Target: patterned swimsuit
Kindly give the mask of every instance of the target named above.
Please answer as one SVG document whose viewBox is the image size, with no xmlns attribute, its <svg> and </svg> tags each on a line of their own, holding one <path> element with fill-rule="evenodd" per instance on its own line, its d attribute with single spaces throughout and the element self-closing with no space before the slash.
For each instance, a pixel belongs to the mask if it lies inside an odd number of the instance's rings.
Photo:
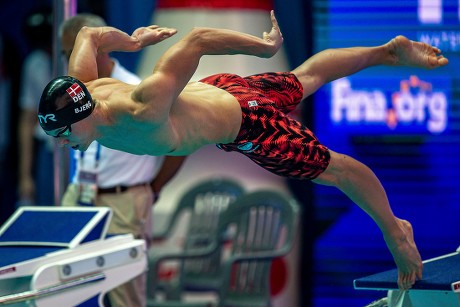
<svg viewBox="0 0 460 307">
<path fill-rule="evenodd" d="M 237 137 L 233 142 L 225 144 L 217 144 L 217 147 L 228 152 L 235 151 L 242 153 L 264 168 L 280 176 L 302 179 L 314 179 L 326 169 L 330 160 L 330 155 L 328 149 L 322 145 L 310 130 L 299 122 L 285 115 L 296 108 L 302 99 L 303 89 L 296 76 L 290 73 L 266 73 L 249 76 L 244 78 L 231 74 L 219 74 L 204 78 L 200 82 L 212 85 L 224 90 L 231 94 L 239 101 L 242 111 L 242 121 L 241 128 Z"/>
</svg>

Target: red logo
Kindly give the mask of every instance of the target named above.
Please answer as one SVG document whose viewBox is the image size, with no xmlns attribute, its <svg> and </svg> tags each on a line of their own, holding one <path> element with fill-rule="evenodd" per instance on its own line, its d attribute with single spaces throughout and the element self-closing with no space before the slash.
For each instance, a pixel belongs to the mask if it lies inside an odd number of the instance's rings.
<svg viewBox="0 0 460 307">
<path fill-rule="evenodd" d="M 455 283 L 451 286 L 453 286 L 453 290 L 456 292 L 458 292 L 458 291 L 460 288 L 460 283 Z"/>
<path fill-rule="evenodd" d="M 77 102 L 84 97 L 85 97 L 85 95 L 81 87 L 76 83 L 75 83 L 72 85 L 66 90 L 69 95 L 73 100 L 75 102 Z"/>
<path fill-rule="evenodd" d="M 78 96 L 76 95 L 82 91 L 82 90 L 80 86 L 76 83 L 73 84 L 73 85 L 69 87 L 66 91 L 68 92 L 71 97 L 73 97 Z"/>
</svg>

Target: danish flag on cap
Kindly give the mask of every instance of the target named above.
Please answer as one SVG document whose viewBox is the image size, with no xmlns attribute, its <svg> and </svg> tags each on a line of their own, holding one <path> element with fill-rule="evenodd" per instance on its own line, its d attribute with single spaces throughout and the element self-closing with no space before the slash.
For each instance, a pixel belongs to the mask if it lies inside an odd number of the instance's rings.
<svg viewBox="0 0 460 307">
<path fill-rule="evenodd" d="M 72 85 L 66 90 L 68 94 L 72 97 L 75 102 L 77 100 L 73 97 L 78 97 L 76 96 L 82 92 L 82 91 L 81 87 L 76 83 L 75 83 Z"/>
</svg>

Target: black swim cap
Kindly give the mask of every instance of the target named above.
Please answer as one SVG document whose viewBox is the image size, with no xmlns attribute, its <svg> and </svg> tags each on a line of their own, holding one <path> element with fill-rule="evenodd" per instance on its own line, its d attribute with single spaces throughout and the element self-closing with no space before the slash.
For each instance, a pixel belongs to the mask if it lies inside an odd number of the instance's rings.
<svg viewBox="0 0 460 307">
<path fill-rule="evenodd" d="M 89 92 L 83 83 L 77 79 L 69 76 L 61 76 L 49 82 L 42 94 L 40 101 L 38 112 L 38 117 L 40 125 L 45 131 L 49 131 L 68 126 L 85 118 L 91 114 L 94 108 L 94 103 Z"/>
</svg>

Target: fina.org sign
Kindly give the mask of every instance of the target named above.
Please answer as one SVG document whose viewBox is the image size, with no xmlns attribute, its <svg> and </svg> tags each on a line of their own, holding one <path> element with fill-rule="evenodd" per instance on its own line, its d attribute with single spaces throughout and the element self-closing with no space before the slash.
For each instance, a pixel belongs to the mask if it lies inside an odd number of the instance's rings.
<svg viewBox="0 0 460 307">
<path fill-rule="evenodd" d="M 330 116 L 333 124 L 358 125 L 387 126 L 389 129 L 394 130 L 401 126 L 408 128 L 412 127 L 416 130 L 419 130 L 421 126 L 426 127 L 426 131 L 435 134 L 441 133 L 446 129 L 448 120 L 448 101 L 444 93 L 433 91 L 432 84 L 421 80 L 417 76 L 412 76 L 407 80 L 401 81 L 399 91 L 391 93 L 390 104 L 387 97 L 383 91 L 377 89 L 369 90 L 357 90 L 353 89 L 349 78 L 342 78 L 331 83 L 331 111 Z"/>
</svg>

